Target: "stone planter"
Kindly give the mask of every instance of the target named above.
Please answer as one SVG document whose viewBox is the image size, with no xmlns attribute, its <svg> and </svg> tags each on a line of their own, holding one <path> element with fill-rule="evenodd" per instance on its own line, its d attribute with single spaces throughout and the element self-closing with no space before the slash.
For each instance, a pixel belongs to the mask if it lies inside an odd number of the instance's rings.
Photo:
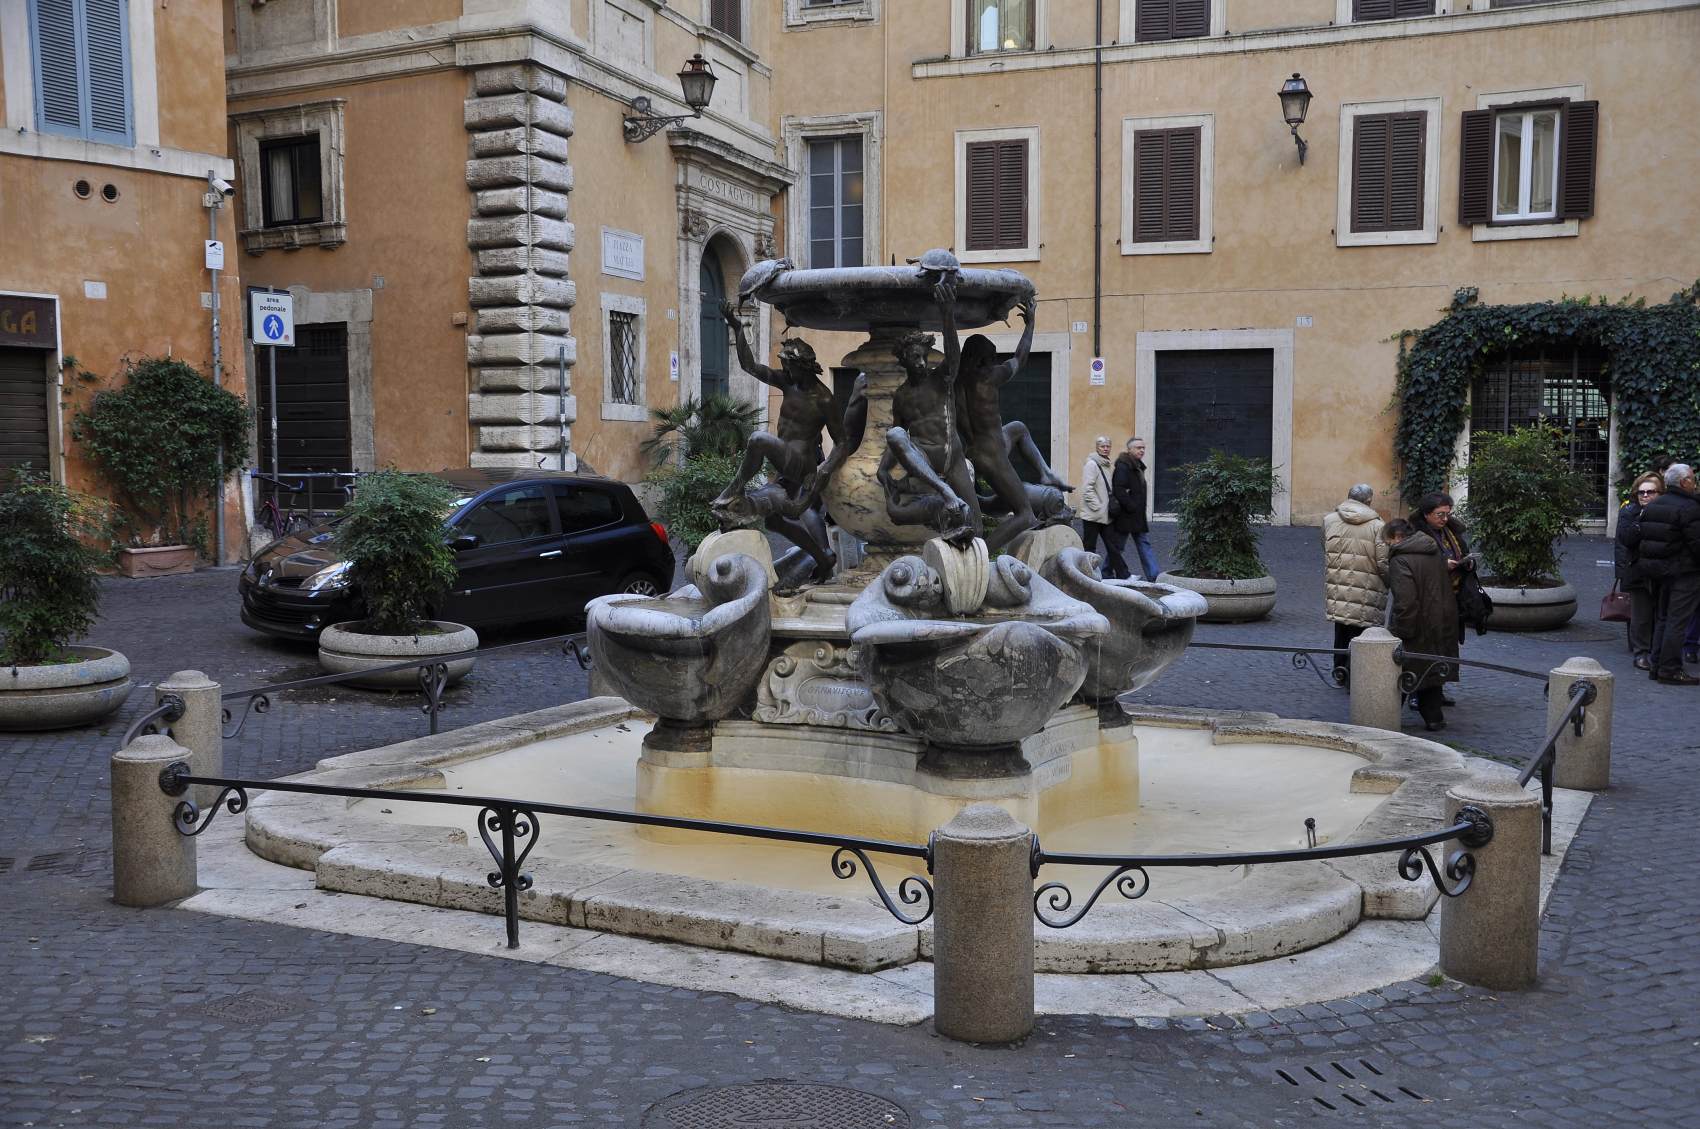
<svg viewBox="0 0 1700 1129">
<path fill-rule="evenodd" d="M 132 578 L 145 578 L 193 572 L 196 561 L 195 549 L 187 545 L 153 546 L 120 548 L 117 557 L 117 567 L 122 575 Z"/>
<path fill-rule="evenodd" d="M 429 621 L 438 633 L 400 636 L 364 634 L 353 630 L 354 623 L 329 625 L 320 633 L 318 655 L 321 668 L 330 674 L 360 671 L 404 661 L 474 650 L 478 645 L 478 637 L 472 629 L 463 625 L 442 621 Z M 419 685 L 417 669 L 404 669 L 352 680 L 347 684 L 374 689 L 413 689 Z M 448 664 L 448 685 L 455 685 L 472 669 L 475 659 L 465 658 Z"/>
<path fill-rule="evenodd" d="M 0 667 L 0 731 L 37 731 L 87 725 L 103 719 L 121 707 L 134 687 L 127 658 L 118 652 L 94 647 L 67 648 L 83 661 L 37 666 Z"/>
<path fill-rule="evenodd" d="M 1573 587 L 1565 581 L 1546 581 L 1543 585 L 1517 588 L 1495 586 L 1488 582 L 1492 578 L 1484 578 L 1482 587 L 1494 604 L 1494 611 L 1487 624 L 1489 631 L 1534 631 L 1555 629 L 1563 626 L 1573 617 L 1577 609 L 1577 596 Z"/>
<path fill-rule="evenodd" d="M 1207 610 L 1198 621 L 1210 623 L 1232 623 L 1258 620 L 1268 615 L 1276 605 L 1276 580 L 1268 575 L 1242 580 L 1222 580 L 1181 576 L 1164 571 L 1157 579 L 1157 583 L 1171 585 L 1198 593 L 1205 598 Z"/>
</svg>

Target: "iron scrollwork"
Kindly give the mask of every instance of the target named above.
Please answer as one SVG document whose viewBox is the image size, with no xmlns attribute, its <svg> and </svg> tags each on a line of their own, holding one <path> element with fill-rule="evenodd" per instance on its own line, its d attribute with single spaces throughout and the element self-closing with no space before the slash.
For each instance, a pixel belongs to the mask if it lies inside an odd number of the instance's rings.
<svg viewBox="0 0 1700 1129">
<path fill-rule="evenodd" d="M 1400 674 L 1399 685 L 1402 694 L 1407 695 L 1415 693 L 1427 678 L 1438 669 L 1443 680 L 1449 679 L 1456 671 L 1456 664 L 1443 660 L 1429 662 L 1420 669 L 1405 668 Z"/>
<path fill-rule="evenodd" d="M 582 637 L 576 635 L 568 637 L 562 644 L 561 649 L 563 655 L 574 659 L 578 664 L 581 670 L 591 670 L 592 660 L 590 654 L 585 650 Z"/>
<path fill-rule="evenodd" d="M 1291 664 L 1296 671 L 1308 668 L 1330 687 L 1345 687 L 1349 676 L 1345 667 L 1331 664 L 1326 672 L 1311 652 L 1295 651 L 1290 657 Z"/>
<path fill-rule="evenodd" d="M 1465 850 L 1455 850 L 1446 858 L 1445 879 L 1427 847 L 1411 847 L 1402 852 L 1398 865 L 1398 874 L 1407 881 L 1418 881 L 1426 869 L 1439 892 L 1445 897 L 1454 898 L 1464 893 L 1470 886 L 1475 870 L 1474 856 Z M 1454 883 L 1449 888 L 1447 879 Z"/>
<path fill-rule="evenodd" d="M 248 808 L 249 800 L 245 788 L 239 785 L 231 785 L 224 788 L 208 808 L 203 820 L 202 809 L 191 799 L 184 798 L 173 808 L 173 823 L 179 834 L 186 837 L 197 837 L 209 826 L 221 808 L 233 814 L 240 814 Z M 189 763 L 176 760 L 160 771 L 159 784 L 162 792 L 169 796 L 184 796 L 189 787 L 189 779 L 193 774 Z"/>
<path fill-rule="evenodd" d="M 121 747 L 127 747 L 141 734 L 153 734 L 159 731 L 159 723 L 163 721 L 168 725 L 180 719 L 186 707 L 185 699 L 175 694 L 164 694 L 152 710 L 141 716 L 133 723 L 124 736 Z"/>
<path fill-rule="evenodd" d="M 271 700 L 268 694 L 258 693 L 247 697 L 242 708 L 242 714 L 232 729 L 228 729 L 223 732 L 224 739 L 230 739 L 240 735 L 245 727 L 250 713 L 264 714 L 270 711 Z M 231 709 L 226 705 L 221 712 L 223 722 L 228 726 L 233 718 Z"/>
<path fill-rule="evenodd" d="M 898 898 L 904 905 L 924 907 L 917 917 L 903 912 L 885 888 L 868 856 L 860 847 L 840 846 L 833 854 L 831 864 L 835 876 L 843 881 L 852 878 L 859 872 L 858 861 L 866 871 L 875 892 L 885 907 L 897 920 L 909 925 L 918 925 L 926 921 L 933 913 L 933 892 L 931 883 L 917 875 L 906 875 L 898 885 Z"/>
<path fill-rule="evenodd" d="M 421 711 L 430 719 L 430 731 L 434 736 L 438 731 L 438 716 L 443 707 L 442 698 L 448 682 L 448 663 L 434 663 L 418 667 L 417 677 L 421 693 L 424 699 L 420 707 Z"/>
<path fill-rule="evenodd" d="M 1034 897 L 1034 914 L 1040 922 L 1054 929 L 1066 929 L 1082 920 L 1100 897 L 1113 883 L 1117 891 L 1124 899 L 1135 900 L 1145 895 L 1150 887 L 1150 876 L 1144 867 L 1137 865 L 1125 865 L 1117 868 L 1104 878 L 1077 912 L 1070 914 L 1065 913 L 1073 903 L 1073 893 L 1063 882 L 1048 882 L 1037 888 Z"/>
<path fill-rule="evenodd" d="M 538 817 L 530 810 L 486 807 L 480 810 L 477 823 L 480 836 L 499 869 L 487 874 L 487 883 L 494 889 L 503 889 L 511 878 L 513 892 L 530 890 L 534 882 L 530 875 L 521 873 L 520 869 L 538 841 Z M 525 845 L 516 857 L 512 856 L 514 841 L 524 841 Z M 504 842 L 498 846 L 491 833 L 501 834 Z"/>
</svg>

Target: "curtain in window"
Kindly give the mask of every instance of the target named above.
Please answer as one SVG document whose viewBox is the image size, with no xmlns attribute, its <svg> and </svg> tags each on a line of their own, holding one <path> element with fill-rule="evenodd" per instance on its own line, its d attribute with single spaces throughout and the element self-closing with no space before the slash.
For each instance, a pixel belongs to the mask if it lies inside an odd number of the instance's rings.
<svg viewBox="0 0 1700 1129">
<path fill-rule="evenodd" d="M 1556 182 L 1557 154 L 1557 111 L 1543 111 L 1530 115 L 1530 167 L 1529 212 L 1533 214 L 1552 213 L 1555 209 L 1554 191 Z"/>
<path fill-rule="evenodd" d="M 977 52 L 1032 49 L 1034 34 L 1034 0 L 970 0 L 970 37 L 972 49 Z"/>
</svg>

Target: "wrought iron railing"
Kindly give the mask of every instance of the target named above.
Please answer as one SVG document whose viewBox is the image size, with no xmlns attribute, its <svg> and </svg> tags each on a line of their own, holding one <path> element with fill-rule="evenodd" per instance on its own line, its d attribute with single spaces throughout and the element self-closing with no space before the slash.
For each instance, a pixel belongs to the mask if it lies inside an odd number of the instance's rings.
<svg viewBox="0 0 1700 1129">
<path fill-rule="evenodd" d="M 1326 685 L 1335 687 L 1346 686 L 1348 679 L 1346 668 L 1338 661 L 1349 656 L 1349 650 L 1342 648 L 1312 647 L 1297 647 L 1257 644 L 1193 641 L 1188 644 L 1188 649 L 1200 649 L 1279 653 L 1289 655 L 1291 664 L 1297 670 L 1311 669 Z M 1329 655 L 1335 660 L 1326 672 L 1314 658 L 1318 655 Z"/>
<path fill-rule="evenodd" d="M 1598 697 L 1598 689 L 1592 681 L 1579 680 L 1572 683 L 1566 708 L 1550 729 L 1537 753 L 1526 763 L 1518 777 L 1519 785 L 1526 786 L 1538 772 L 1540 779 L 1542 819 L 1542 855 L 1551 855 L 1554 774 L 1556 762 L 1558 740 L 1566 726 L 1572 726 L 1577 737 L 1582 735 L 1587 709 Z"/>
<path fill-rule="evenodd" d="M 224 703 L 243 702 L 239 718 L 227 704 L 222 713 L 226 726 L 236 723 L 223 734 L 227 738 L 235 737 L 243 730 L 250 712 L 263 714 L 271 710 L 271 694 L 353 682 L 381 674 L 417 669 L 418 691 L 422 699 L 420 709 L 429 719 L 429 733 L 437 735 L 450 664 L 515 650 L 549 644 L 558 644 L 562 654 L 577 660 L 581 669 L 589 669 L 588 637 L 583 631 L 470 650 L 406 660 L 349 672 L 329 674 L 287 682 L 266 684 L 220 694 Z M 137 729 L 151 718 L 144 717 L 136 723 Z"/>
<path fill-rule="evenodd" d="M 1046 852 L 1034 837 L 1033 872 L 1035 879 L 1046 864 L 1112 868 L 1077 911 L 1069 913 L 1075 899 L 1071 888 L 1057 880 L 1039 885 L 1034 894 L 1034 914 L 1040 922 L 1054 929 L 1066 929 L 1082 920 L 1112 883 L 1123 898 L 1134 901 L 1150 890 L 1150 868 L 1238 867 L 1323 860 L 1400 851 L 1398 874 L 1407 881 L 1418 881 L 1426 870 L 1442 895 L 1452 899 L 1469 888 L 1476 866 L 1471 850 L 1486 845 L 1493 837 L 1493 823 L 1485 811 L 1472 805 L 1463 805 L 1453 825 L 1432 832 L 1404 838 L 1291 850 L 1213 854 L 1131 855 Z M 1448 855 L 1442 872 L 1427 847 L 1457 839 L 1465 847 Z M 1307 840 L 1314 842 L 1312 830 L 1307 821 Z"/>
<path fill-rule="evenodd" d="M 249 791 L 276 791 L 356 799 L 437 804 L 478 808 L 478 833 L 498 868 L 487 875 L 488 885 L 503 892 L 508 948 L 518 948 L 519 894 L 533 886 L 532 878 L 520 869 L 540 839 L 539 815 L 548 815 L 834 847 L 830 865 L 837 879 L 851 879 L 863 868 L 886 910 L 903 923 L 917 926 L 932 916 L 932 885 L 919 875 L 907 875 L 898 883 L 896 900 L 883 884 L 868 855 L 875 853 L 923 859 L 931 873 L 932 846 L 797 830 L 610 809 L 541 803 L 527 800 L 414 790 L 353 788 L 285 781 L 268 781 L 195 775 L 186 762 L 174 762 L 161 771 L 160 787 L 168 796 L 183 797 L 174 809 L 173 820 L 181 835 L 199 836 L 222 809 L 237 815 L 249 808 Z M 191 784 L 220 788 L 218 796 L 205 810 L 185 795 Z M 919 910 L 906 914 L 898 903 Z"/>
</svg>

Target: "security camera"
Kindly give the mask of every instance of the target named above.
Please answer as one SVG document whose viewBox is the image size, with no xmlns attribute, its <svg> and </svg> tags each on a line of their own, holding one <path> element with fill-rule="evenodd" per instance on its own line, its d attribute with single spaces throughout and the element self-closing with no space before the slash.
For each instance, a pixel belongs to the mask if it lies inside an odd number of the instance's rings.
<svg viewBox="0 0 1700 1129">
<path fill-rule="evenodd" d="M 230 197 L 234 195 L 236 190 L 234 185 L 218 177 L 213 177 L 211 180 L 212 187 L 225 197 Z"/>
</svg>

